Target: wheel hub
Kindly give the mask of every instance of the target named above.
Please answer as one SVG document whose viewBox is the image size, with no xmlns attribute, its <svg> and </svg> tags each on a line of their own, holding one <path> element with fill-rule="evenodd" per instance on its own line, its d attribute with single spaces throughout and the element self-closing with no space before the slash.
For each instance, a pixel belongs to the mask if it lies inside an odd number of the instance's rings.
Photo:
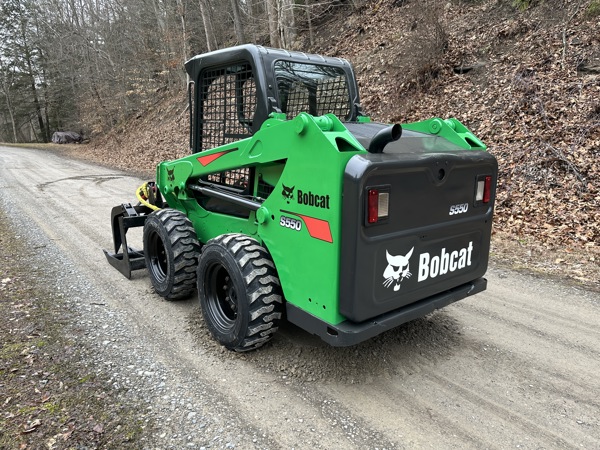
<svg viewBox="0 0 600 450">
<path fill-rule="evenodd" d="M 225 283 L 222 288 L 224 292 L 225 300 L 230 308 L 234 313 L 237 312 L 237 298 L 235 290 L 232 282 L 228 274 L 225 278 Z"/>
</svg>

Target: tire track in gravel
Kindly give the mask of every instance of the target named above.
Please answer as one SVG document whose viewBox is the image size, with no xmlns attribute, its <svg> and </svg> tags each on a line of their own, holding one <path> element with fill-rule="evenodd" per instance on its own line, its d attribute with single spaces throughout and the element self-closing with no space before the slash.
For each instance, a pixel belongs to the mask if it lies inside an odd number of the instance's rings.
<svg viewBox="0 0 600 450">
<path fill-rule="evenodd" d="M 600 409 L 600 402 L 589 395 L 589 390 L 594 381 L 587 379 L 579 380 L 568 372 L 562 373 L 556 372 L 554 365 L 547 363 L 545 357 L 535 357 L 520 351 L 517 347 L 507 348 L 493 347 L 498 343 L 493 341 L 467 340 L 464 344 L 465 353 L 469 359 L 475 360 L 484 373 L 493 374 L 492 380 L 500 378 L 510 382 L 510 386 L 514 391 L 516 385 L 521 389 L 533 386 L 555 396 L 556 398 L 560 398 L 564 392 L 569 392 L 569 398 L 581 404 Z M 479 391 L 485 391 L 488 397 L 494 395 L 494 386 L 488 385 L 479 385 Z M 506 403 L 511 404 L 523 400 L 505 393 Z M 495 355 L 491 359 L 490 355 Z"/>
<path fill-rule="evenodd" d="M 589 351 L 593 353 L 597 353 L 595 345 L 600 338 L 600 330 L 597 325 L 593 323 L 593 317 L 587 316 L 583 309 L 579 310 L 571 305 L 570 310 L 574 318 L 566 317 L 562 314 L 550 312 L 546 310 L 523 305 L 522 303 L 507 301 L 496 296 L 484 306 L 479 304 L 463 303 L 460 307 L 471 309 L 475 313 L 488 317 L 497 322 L 506 322 L 508 326 L 513 326 L 525 331 L 529 330 L 547 338 L 560 339 L 568 343 L 570 334 L 576 333 L 579 338 L 585 338 L 585 343 L 577 343 L 582 351 Z M 510 311 L 510 316 L 506 313 Z"/>
<path fill-rule="evenodd" d="M 336 398 L 343 398 L 347 409 L 361 409 L 368 420 L 370 427 L 376 427 L 383 435 L 394 436 L 402 448 L 418 448 L 431 447 L 437 445 L 441 448 L 494 448 L 487 437 L 479 435 L 468 428 L 463 427 L 455 415 L 445 415 L 440 409 L 438 404 L 421 395 L 419 391 L 413 388 L 410 383 L 400 382 L 396 379 L 391 379 L 384 382 L 378 382 L 370 386 L 362 386 L 350 396 L 345 387 L 339 385 L 327 386 L 326 390 Z"/>
<path fill-rule="evenodd" d="M 494 400 L 497 396 L 492 392 L 483 390 L 481 385 L 474 385 L 470 387 L 463 383 L 457 383 L 449 378 L 433 373 L 429 373 L 423 378 L 432 385 L 432 389 L 446 391 L 448 395 L 452 394 L 468 405 L 469 415 L 475 416 L 484 414 L 491 417 L 498 427 L 503 428 L 512 427 L 515 434 L 519 432 L 525 436 L 535 436 L 537 445 L 553 448 L 559 447 L 564 448 L 570 447 L 574 448 L 578 447 L 580 443 L 569 442 L 551 428 L 531 420 L 527 411 L 516 411 L 509 405 L 503 405 Z"/>
<path fill-rule="evenodd" d="M 530 320 L 521 321 L 514 317 L 509 318 L 495 312 L 470 305 L 461 305 L 461 312 L 464 316 L 468 316 L 471 322 L 477 322 L 480 329 L 487 329 L 494 328 L 498 337 L 495 343 L 500 344 L 505 348 L 513 348 L 517 341 L 519 352 L 526 354 L 534 361 L 538 360 L 537 356 L 541 351 L 545 354 L 554 356 L 553 364 L 560 359 L 565 363 L 559 368 L 566 373 L 572 375 L 575 379 L 584 375 L 591 378 L 597 374 L 596 367 L 589 367 L 588 361 L 593 360 L 600 361 L 600 351 L 592 347 L 593 341 L 589 341 L 585 344 L 571 341 L 567 336 L 552 328 L 554 324 L 545 322 L 540 326 L 537 321 L 534 328 L 526 323 Z M 578 333 L 578 340 L 582 338 L 588 339 L 587 334 Z"/>
<path fill-rule="evenodd" d="M 490 304 L 500 315 L 506 308 L 522 311 L 523 315 L 528 314 L 534 319 L 541 318 L 547 322 L 556 324 L 557 327 L 561 329 L 569 328 L 574 332 L 578 332 L 583 329 L 596 338 L 600 338 L 600 330 L 597 325 L 593 323 L 593 318 L 585 315 L 585 309 L 581 307 L 581 312 L 577 315 L 577 319 L 573 319 L 569 317 L 564 317 L 564 307 L 553 305 L 546 305 L 546 309 L 540 309 L 531 305 L 495 297 Z M 575 305 L 571 305 L 572 310 L 576 309 Z"/>
</svg>

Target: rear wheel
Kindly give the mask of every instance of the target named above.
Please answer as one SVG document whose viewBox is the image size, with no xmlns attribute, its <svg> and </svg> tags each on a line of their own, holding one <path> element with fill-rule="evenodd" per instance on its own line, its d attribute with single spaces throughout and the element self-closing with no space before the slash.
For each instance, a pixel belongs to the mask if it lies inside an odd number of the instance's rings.
<svg viewBox="0 0 600 450">
<path fill-rule="evenodd" d="M 189 297 L 193 292 L 195 288 L 197 262 L 200 249 L 200 245 L 191 222 L 182 212 L 172 209 L 161 209 L 149 215 L 144 224 L 143 241 L 146 264 L 153 287 L 158 294 L 168 299 L 179 299 Z"/>
<path fill-rule="evenodd" d="M 242 234 L 226 234 L 208 241 L 199 257 L 197 280 L 199 297 L 204 318 L 207 326 L 216 340 L 226 347 L 239 352 L 251 350 L 260 347 L 270 339 L 276 331 L 282 314 L 283 302 L 280 285 L 273 262 L 266 250 L 254 239 Z"/>
</svg>

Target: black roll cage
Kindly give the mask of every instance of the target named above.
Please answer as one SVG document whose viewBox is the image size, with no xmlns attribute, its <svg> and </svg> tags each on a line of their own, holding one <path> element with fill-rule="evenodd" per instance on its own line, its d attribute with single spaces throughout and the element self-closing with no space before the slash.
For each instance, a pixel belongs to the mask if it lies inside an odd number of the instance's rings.
<svg viewBox="0 0 600 450">
<path fill-rule="evenodd" d="M 354 122 L 362 114 L 357 84 L 354 71 L 350 63 L 343 58 L 325 57 L 319 55 L 269 48 L 251 44 L 247 44 L 231 48 L 219 50 L 195 56 L 185 63 L 185 67 L 190 79 L 188 86 L 188 95 L 190 114 L 190 149 L 193 154 L 208 149 L 201 146 L 202 124 L 204 113 L 202 109 L 202 95 L 206 95 L 209 86 L 203 86 L 201 76 L 206 70 L 230 67 L 237 64 L 249 65 L 254 79 L 256 94 L 256 106 L 254 115 L 250 121 L 244 114 L 244 106 L 241 93 L 244 84 L 247 80 L 247 75 L 242 74 L 240 79 L 236 79 L 236 107 L 238 119 L 250 135 L 258 131 L 270 114 L 282 112 L 281 103 L 285 99 L 280 99 L 274 67 L 275 61 L 286 61 L 304 64 L 321 65 L 341 69 L 345 75 L 348 90 L 350 113 L 348 117 L 339 118 L 345 121 Z"/>
</svg>

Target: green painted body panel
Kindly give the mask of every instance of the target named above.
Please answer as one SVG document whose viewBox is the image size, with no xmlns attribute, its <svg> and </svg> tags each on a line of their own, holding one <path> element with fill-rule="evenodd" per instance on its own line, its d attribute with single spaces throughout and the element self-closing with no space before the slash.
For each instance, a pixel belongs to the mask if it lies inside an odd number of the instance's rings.
<svg viewBox="0 0 600 450">
<path fill-rule="evenodd" d="M 433 118 L 423 121 L 405 124 L 401 125 L 403 129 L 439 136 L 458 146 L 467 150 L 486 150 L 485 144 L 466 128 L 461 122 L 454 118 L 450 118 L 445 120 L 438 118 Z"/>
<path fill-rule="evenodd" d="M 286 122 L 283 115 L 276 115 L 264 123 L 260 130 L 250 138 L 176 160 L 163 162 L 157 166 L 157 184 L 169 206 L 184 212 L 192 222 L 199 239 L 203 243 L 221 234 L 234 232 L 252 235 L 262 242 L 270 252 L 276 266 L 286 300 L 330 324 L 337 324 L 346 319 L 338 311 L 339 287 L 337 283 L 340 265 L 341 207 L 344 169 L 350 158 L 366 151 L 334 115 L 315 117 L 302 112 L 292 120 Z M 197 182 L 199 177 L 241 167 L 253 167 L 255 171 L 253 191 L 256 195 L 259 180 L 273 186 L 273 191 L 262 203 L 261 209 L 245 218 L 208 211 L 199 205 L 187 185 Z"/>
</svg>

